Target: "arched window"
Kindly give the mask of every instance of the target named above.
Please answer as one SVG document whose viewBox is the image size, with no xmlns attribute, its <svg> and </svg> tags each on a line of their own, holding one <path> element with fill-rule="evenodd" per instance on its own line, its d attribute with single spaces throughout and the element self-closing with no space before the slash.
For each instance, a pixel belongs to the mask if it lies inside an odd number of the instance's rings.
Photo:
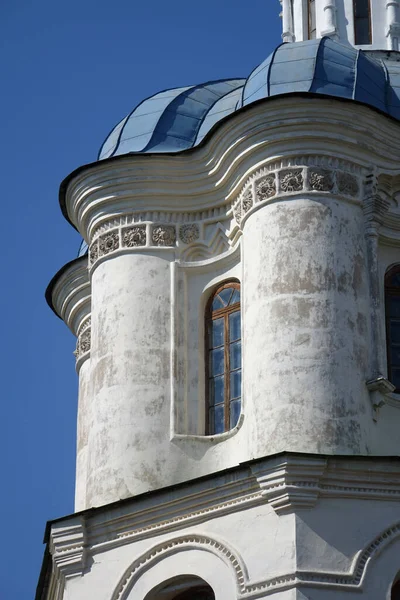
<svg viewBox="0 0 400 600">
<path fill-rule="evenodd" d="M 396 387 L 395 393 L 400 393 L 400 265 L 396 265 L 387 272 L 385 276 L 385 300 L 386 322 L 387 358 L 388 376 L 389 379 Z"/>
<path fill-rule="evenodd" d="M 206 434 L 217 434 L 231 429 L 237 424 L 241 409 L 241 324 L 240 301 L 240 286 L 238 282 L 231 281 L 225 283 L 217 288 L 209 300 L 206 310 L 206 389 L 207 402 L 206 429 Z"/>
<path fill-rule="evenodd" d="M 212 589 L 202 578 L 195 576 L 179 576 L 169 580 L 158 586 L 146 595 L 145 600 L 215 600 L 215 596 Z"/>
<path fill-rule="evenodd" d="M 201 586 L 193 588 L 181 593 L 173 598 L 173 600 L 215 600 L 215 596 L 212 590 L 209 586 Z"/>
<path fill-rule="evenodd" d="M 371 27 L 371 23 L 370 0 L 353 0 L 354 24 L 355 45 L 367 45 L 372 43 Z"/>
<path fill-rule="evenodd" d="M 310 40 L 316 38 L 316 4 L 315 0 L 308 0 L 308 37 Z"/>
<path fill-rule="evenodd" d="M 392 585 L 391 596 L 391 600 L 400 600 L 400 580 L 399 580 Z"/>
</svg>

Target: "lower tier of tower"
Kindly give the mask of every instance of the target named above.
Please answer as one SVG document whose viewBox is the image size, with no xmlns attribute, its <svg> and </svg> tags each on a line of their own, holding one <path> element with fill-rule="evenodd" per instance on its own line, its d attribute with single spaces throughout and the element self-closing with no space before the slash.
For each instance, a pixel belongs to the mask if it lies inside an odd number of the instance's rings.
<svg viewBox="0 0 400 600">
<path fill-rule="evenodd" d="M 369 600 L 398 598 L 400 570 L 400 458 L 330 457 L 319 455 L 282 453 L 269 458 L 250 462 L 224 472 L 71 515 L 48 523 L 47 544 L 36 600 L 186 600 L 226 600 L 258 598 L 317 600 L 365 598 Z"/>
</svg>

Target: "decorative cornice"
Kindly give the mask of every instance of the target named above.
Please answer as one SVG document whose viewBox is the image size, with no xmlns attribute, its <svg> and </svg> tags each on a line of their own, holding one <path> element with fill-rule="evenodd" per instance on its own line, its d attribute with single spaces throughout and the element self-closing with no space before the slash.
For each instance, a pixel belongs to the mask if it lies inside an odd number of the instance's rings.
<svg viewBox="0 0 400 600">
<path fill-rule="evenodd" d="M 213 552 L 225 561 L 235 573 L 239 598 L 259 598 L 285 589 L 305 586 L 349 590 L 361 590 L 367 569 L 374 557 L 395 540 L 400 539 L 400 521 L 388 526 L 366 544 L 349 562 L 348 571 L 307 571 L 297 570 L 260 581 L 250 581 L 245 566 L 237 552 L 223 542 L 198 532 L 187 534 L 187 529 L 231 513 L 243 511 L 266 502 L 280 515 L 313 507 L 319 498 L 366 499 L 400 502 L 400 461 L 385 459 L 319 457 L 311 455 L 288 455 L 258 461 L 225 474 L 218 475 L 211 484 L 209 479 L 186 483 L 184 487 L 171 490 L 120 505 L 94 509 L 51 525 L 50 548 L 54 566 L 50 598 L 61 600 L 66 578 L 84 574 L 88 557 L 142 540 L 165 535 L 163 542 L 150 548 L 133 562 L 127 570 L 114 591 L 113 600 L 125 600 L 132 585 L 153 563 L 173 553 L 195 548 Z M 171 539 L 167 534 L 184 529 L 184 535 Z"/>
<path fill-rule="evenodd" d="M 397 174 L 400 155 L 400 143 L 396 142 L 398 124 L 376 113 L 371 119 L 371 109 L 357 104 L 357 120 L 354 119 L 354 103 L 341 102 L 336 99 L 320 98 L 316 104 L 313 97 L 297 97 L 272 98 L 237 113 L 214 131 L 205 144 L 193 151 L 172 155 L 148 155 L 122 156 L 117 159 L 89 165 L 69 179 L 66 191 L 66 209 L 71 220 L 86 239 L 93 239 L 94 233 L 107 214 L 109 220 L 132 211 L 132 206 L 139 212 L 205 212 L 228 205 L 241 188 L 250 171 L 258 164 L 295 153 L 305 156 L 315 152 L 355 163 L 361 168 L 368 169 L 369 165 L 375 164 L 377 169 Z M 339 181 L 335 183 L 345 196 L 354 194 L 353 183 Z M 310 129 L 310 114 L 313 122 Z"/>
<path fill-rule="evenodd" d="M 52 556 L 56 572 L 63 578 L 67 578 L 82 574 L 86 564 L 86 529 L 84 517 L 78 516 L 70 520 L 67 524 L 61 523 L 53 525 L 51 529 L 50 540 L 50 552 Z"/>
<path fill-rule="evenodd" d="M 54 276 L 47 289 L 46 294 L 47 301 L 56 313 L 67 325 L 75 336 L 76 336 L 82 323 L 90 313 L 91 299 L 91 291 L 87 266 L 87 257 L 83 256 L 67 264 Z"/>
<path fill-rule="evenodd" d="M 257 464 L 250 469 L 256 478 L 263 496 L 278 514 L 292 512 L 301 508 L 311 508 L 316 505 L 320 490 L 320 482 L 327 465 L 327 460 L 319 458 L 305 458 L 290 456 L 278 461 L 271 461 Z"/>
<path fill-rule="evenodd" d="M 88 523 L 88 536 L 93 552 L 101 552 L 105 549 L 115 547 L 171 531 L 184 527 L 196 525 L 224 515 L 240 511 L 257 505 L 263 502 L 263 498 L 256 480 L 246 472 L 232 481 L 229 477 L 225 484 L 222 479 L 215 487 L 196 490 L 189 494 L 184 494 L 170 500 L 165 499 L 160 496 L 151 507 L 145 505 L 128 514 L 123 518 L 119 513 L 115 519 L 111 516 L 104 522 Z"/>
<path fill-rule="evenodd" d="M 233 214 L 237 223 L 241 226 L 245 216 L 253 209 L 286 196 L 292 196 L 302 194 L 324 196 L 329 194 L 346 201 L 361 203 L 361 171 L 358 166 L 348 162 L 324 156 L 309 155 L 307 156 L 295 156 L 279 162 L 274 161 L 264 166 L 249 176 L 233 205 Z"/>
<path fill-rule="evenodd" d="M 364 194 L 363 207 L 365 218 L 368 223 L 374 222 L 378 225 L 382 224 L 385 216 L 388 211 L 390 204 L 390 197 L 387 191 L 380 185 L 380 181 L 375 173 L 369 173 L 365 179 L 365 189 Z"/>
</svg>

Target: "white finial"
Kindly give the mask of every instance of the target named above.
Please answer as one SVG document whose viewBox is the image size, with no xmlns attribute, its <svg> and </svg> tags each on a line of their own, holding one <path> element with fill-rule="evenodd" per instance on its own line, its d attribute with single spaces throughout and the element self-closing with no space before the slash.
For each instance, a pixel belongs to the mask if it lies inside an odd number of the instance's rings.
<svg viewBox="0 0 400 600">
<path fill-rule="evenodd" d="M 399 49 L 400 26 L 399 19 L 399 4 L 398 0 L 388 0 L 386 3 L 386 16 L 387 34 L 386 32 L 387 40 L 387 50 L 394 50 L 398 51 Z"/>
<path fill-rule="evenodd" d="M 283 27 L 282 38 L 284 42 L 291 42 L 295 41 L 293 30 L 293 13 L 292 0 L 280 0 L 282 7 L 282 25 Z"/>
</svg>

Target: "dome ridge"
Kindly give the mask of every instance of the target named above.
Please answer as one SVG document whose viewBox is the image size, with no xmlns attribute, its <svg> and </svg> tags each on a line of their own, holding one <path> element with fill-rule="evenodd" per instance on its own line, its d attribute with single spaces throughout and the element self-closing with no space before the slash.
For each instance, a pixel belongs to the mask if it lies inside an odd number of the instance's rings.
<svg viewBox="0 0 400 600">
<path fill-rule="evenodd" d="M 390 57 L 375 56 L 377 52 L 357 49 L 348 44 L 335 41 L 328 37 L 317 39 L 279 44 L 268 57 L 253 70 L 247 79 L 223 79 L 190 86 L 167 89 L 150 96 L 141 102 L 113 128 L 101 147 L 98 160 L 131 153 L 151 153 L 178 152 L 198 145 L 217 122 L 241 108 L 260 100 L 291 93 L 307 93 L 354 100 L 373 107 L 400 121 L 400 63 Z"/>
</svg>

